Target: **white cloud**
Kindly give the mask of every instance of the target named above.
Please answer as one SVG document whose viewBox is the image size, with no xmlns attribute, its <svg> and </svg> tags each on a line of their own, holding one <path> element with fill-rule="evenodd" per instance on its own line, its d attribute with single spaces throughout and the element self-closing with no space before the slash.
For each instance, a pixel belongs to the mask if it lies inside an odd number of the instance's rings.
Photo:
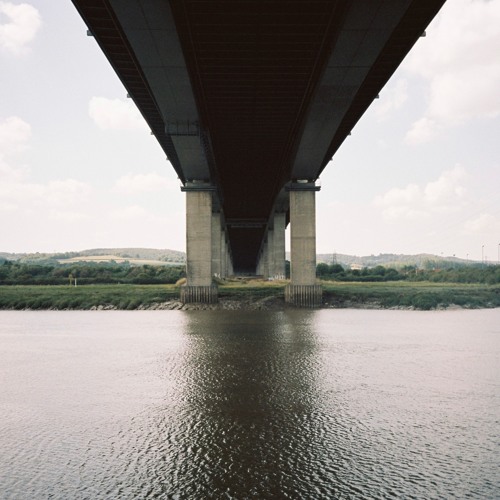
<svg viewBox="0 0 500 500">
<path fill-rule="evenodd" d="M 22 210 L 35 210 L 48 209 L 52 207 L 64 207 L 68 209 L 72 206 L 76 206 L 87 202 L 92 189 L 88 184 L 72 179 L 50 181 L 46 183 L 42 183 L 30 182 L 26 175 L 16 175 L 16 169 L 12 168 L 14 175 L 1 178 L 0 189 L 0 202 L 11 206 L 15 206 Z"/>
<path fill-rule="evenodd" d="M 18 55 L 27 52 L 27 46 L 34 38 L 41 25 L 41 17 L 38 10 L 30 4 L 22 3 L 17 5 L 10 2 L 0 1 L 0 20 L 6 16 L 7 22 L 0 23 L 0 48 L 13 54 Z"/>
<path fill-rule="evenodd" d="M 404 69 L 421 77 L 428 81 L 429 89 L 427 108 L 423 116 L 414 123 L 406 138 L 407 144 L 415 144 L 430 141 L 448 127 L 460 125 L 474 118 L 490 118 L 500 115 L 500 59 L 497 52 L 500 45 L 500 2 L 479 0 L 454 0 L 446 3 L 441 12 L 428 30 L 428 36 L 420 40 L 403 65 Z"/>
<path fill-rule="evenodd" d="M 380 98 L 374 104 L 374 110 L 379 120 L 385 119 L 390 112 L 400 109 L 407 100 L 408 98 L 408 83 L 406 79 L 400 79 L 395 82 L 394 87 L 388 88 L 381 93 Z"/>
<path fill-rule="evenodd" d="M 466 173 L 464 168 L 457 165 L 455 168 L 445 171 L 436 181 L 428 183 L 424 189 L 424 194 L 425 200 L 434 205 L 453 203 L 459 198 L 463 197 L 466 191 L 462 184 L 462 183 L 466 178 Z"/>
<path fill-rule="evenodd" d="M 50 205 L 59 206 L 67 206 L 71 204 L 80 204 L 85 202 L 89 199 L 92 189 L 90 185 L 86 183 L 72 179 L 67 179 L 63 180 L 48 181 L 50 182 L 43 186 L 44 196 L 46 196 Z"/>
<path fill-rule="evenodd" d="M 132 174 L 130 173 L 120 178 L 115 184 L 112 191 L 125 194 L 131 194 L 153 192 L 159 192 L 176 189 L 179 189 L 179 185 L 165 176 L 160 175 L 156 171 L 148 174 Z"/>
<path fill-rule="evenodd" d="M 111 219 L 131 221 L 131 220 L 135 220 L 134 221 L 146 218 L 148 216 L 148 212 L 142 207 L 138 205 L 133 205 L 121 209 L 113 210 L 110 214 Z"/>
<path fill-rule="evenodd" d="M 406 144 L 417 144 L 431 141 L 435 137 L 440 133 L 443 128 L 443 125 L 439 123 L 434 119 L 425 116 L 414 122 L 410 129 L 406 134 L 405 139 Z"/>
<path fill-rule="evenodd" d="M 19 152 L 26 149 L 28 141 L 31 135 L 31 126 L 20 118 L 15 116 L 12 116 L 0 121 L 0 158 Z"/>
<path fill-rule="evenodd" d="M 67 208 L 73 204 L 84 203 L 88 198 L 92 188 L 87 184 L 73 179 L 59 180 L 53 180 L 43 183 L 31 182 L 29 176 L 29 169 L 12 164 L 8 157 L 15 153 L 21 152 L 27 148 L 31 132 L 30 125 L 14 115 L 0 122 L 0 205 L 3 211 L 10 211 L 14 209 L 25 210 L 38 210 L 42 207 L 52 207 L 63 206 Z"/>
<path fill-rule="evenodd" d="M 382 208 L 384 216 L 388 219 L 395 219 L 406 218 L 415 219 L 427 217 L 437 213 L 455 212 L 462 204 L 466 191 L 463 185 L 467 178 L 466 169 L 458 165 L 454 168 L 443 172 L 437 180 L 427 183 L 424 187 L 414 184 L 410 184 L 405 188 L 393 188 L 384 194 L 375 198 L 374 205 Z"/>
<path fill-rule="evenodd" d="M 89 215 L 85 213 L 76 211 L 62 210 L 51 209 L 49 212 L 49 218 L 54 221 L 60 222 L 64 222 L 68 223 L 85 221 L 90 219 Z"/>
<path fill-rule="evenodd" d="M 20 165 L 16 155 L 28 147 L 31 133 L 31 125 L 16 117 L 0 120 L 0 251 L 48 251 L 98 247 L 133 246 L 145 246 L 182 249 L 185 245 L 184 215 L 171 210 L 167 198 L 182 197 L 177 183 L 158 173 L 138 174 L 129 173 L 120 179 L 113 190 L 102 191 L 87 183 L 74 178 L 50 178 L 50 171 L 43 180 L 34 179 L 29 168 Z M 133 199 L 135 193 L 165 192 L 175 186 L 175 194 L 170 190 L 170 196 L 159 194 L 153 204 L 148 197 L 148 205 L 155 208 L 146 209 Z M 128 193 L 129 206 L 118 208 L 123 201 L 123 193 Z"/>
<path fill-rule="evenodd" d="M 18 209 L 17 205 L 12 203 L 6 202 L 0 200 L 0 213 L 5 212 L 13 212 Z"/>
<path fill-rule="evenodd" d="M 466 221 L 464 227 L 467 233 L 474 234 L 490 234 L 494 235 L 500 233 L 500 218 L 493 215 L 489 213 L 482 213 L 477 217 Z"/>
<path fill-rule="evenodd" d="M 89 114 L 97 126 L 103 130 L 148 130 L 147 124 L 138 110 L 131 100 L 109 99 L 102 97 L 92 97 L 89 103 Z"/>
</svg>

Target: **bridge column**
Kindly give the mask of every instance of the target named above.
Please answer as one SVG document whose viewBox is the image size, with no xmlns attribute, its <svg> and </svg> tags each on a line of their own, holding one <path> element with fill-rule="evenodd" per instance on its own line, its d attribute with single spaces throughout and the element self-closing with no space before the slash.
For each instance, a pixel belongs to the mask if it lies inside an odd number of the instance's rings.
<svg viewBox="0 0 500 500">
<path fill-rule="evenodd" d="M 211 232 L 211 243 L 212 247 L 211 251 L 212 261 L 212 276 L 222 277 L 222 257 L 221 242 L 222 238 L 221 221 L 220 213 L 212 213 Z"/>
<path fill-rule="evenodd" d="M 186 239 L 187 261 L 186 271 L 187 277 L 187 284 L 181 287 L 181 301 L 185 303 L 212 303 L 217 301 L 217 287 L 212 284 L 212 193 L 215 189 L 208 184 L 194 181 L 181 188 L 186 194 Z"/>
<path fill-rule="evenodd" d="M 270 252 L 270 261 L 272 262 L 272 266 L 270 270 L 270 276 L 276 279 L 284 279 L 286 274 L 285 265 L 285 239 L 286 217 L 286 213 L 274 213 L 274 226 L 272 238 L 273 241 Z"/>
<path fill-rule="evenodd" d="M 264 243 L 261 255 L 260 256 L 258 265 L 257 270 L 257 275 L 262 275 L 265 280 L 269 277 L 269 240 Z"/>
<path fill-rule="evenodd" d="M 267 234 L 267 255 L 268 277 L 273 280 L 275 272 L 274 269 L 274 229 L 269 228 Z"/>
<path fill-rule="evenodd" d="M 298 183 L 291 184 L 288 189 L 290 193 L 291 257 L 291 283 L 285 288 L 285 298 L 286 302 L 302 307 L 317 307 L 321 305 L 322 299 L 322 288 L 316 281 L 316 241 L 315 218 L 315 192 L 320 190 L 314 183 Z"/>
<path fill-rule="evenodd" d="M 220 240 L 221 260 L 221 278 L 226 278 L 227 276 L 227 249 L 225 232 L 222 228 Z"/>
<path fill-rule="evenodd" d="M 228 276 L 232 276 L 234 275 L 234 271 L 230 246 L 228 241 L 226 245 L 227 263 L 227 274 Z"/>
</svg>

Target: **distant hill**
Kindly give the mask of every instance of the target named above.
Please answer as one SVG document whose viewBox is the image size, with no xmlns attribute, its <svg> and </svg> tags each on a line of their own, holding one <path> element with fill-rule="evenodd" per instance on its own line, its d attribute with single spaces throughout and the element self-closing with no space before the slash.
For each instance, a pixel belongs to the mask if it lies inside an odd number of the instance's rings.
<svg viewBox="0 0 500 500">
<path fill-rule="evenodd" d="M 186 260 L 186 253 L 180 251 L 165 249 L 131 248 L 98 248 L 79 251 L 59 253 L 14 253 L 0 252 L 0 260 L 10 260 L 22 262 L 29 262 L 48 263 L 56 261 L 60 263 L 70 263 L 86 261 L 97 262 L 107 262 L 114 261 L 118 263 L 126 261 L 138 265 L 144 264 L 161 265 L 184 264 Z M 378 265 L 389 267 L 400 268 L 404 266 L 415 266 L 419 268 L 425 268 L 429 263 L 452 262 L 459 264 L 467 264 L 466 260 L 453 257 L 445 257 L 429 254 L 406 255 L 402 254 L 384 254 L 365 256 L 358 256 L 333 253 L 329 254 L 317 254 L 317 263 L 323 262 L 328 264 L 337 263 L 347 267 L 354 265 L 365 267 L 374 267 Z M 290 259 L 289 252 L 285 258 Z"/>
<path fill-rule="evenodd" d="M 322 262 L 330 264 L 337 263 L 348 267 L 352 265 L 359 265 L 363 267 L 374 267 L 380 265 L 388 267 L 400 268 L 404 266 L 415 266 L 418 268 L 424 268 L 428 262 L 452 262 L 466 264 L 467 260 L 454 257 L 444 257 L 431 254 L 418 254 L 414 255 L 398 254 L 384 254 L 365 256 L 356 256 L 332 253 L 333 254 L 317 254 L 317 263 Z"/>
<path fill-rule="evenodd" d="M 127 261 L 133 264 L 154 264 L 158 265 L 175 264 L 185 264 L 185 252 L 167 249 L 127 248 L 99 248 L 80 251 L 49 253 L 14 253 L 0 252 L 0 259 L 17 261 L 22 262 L 36 262 L 40 263 L 54 261 L 61 263 L 70 263 L 86 261 L 99 262 L 111 262 L 109 261 L 122 262 Z"/>
</svg>

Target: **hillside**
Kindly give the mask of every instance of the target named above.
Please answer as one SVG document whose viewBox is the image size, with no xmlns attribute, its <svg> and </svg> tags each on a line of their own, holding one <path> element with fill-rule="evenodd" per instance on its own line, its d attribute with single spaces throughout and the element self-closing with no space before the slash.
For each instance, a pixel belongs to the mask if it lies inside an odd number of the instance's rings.
<svg viewBox="0 0 500 500">
<path fill-rule="evenodd" d="M 170 264 L 185 264 L 185 253 L 180 251 L 165 249 L 129 248 L 99 248 L 79 251 L 56 253 L 14 253 L 0 252 L 0 259 L 22 262 L 35 262 L 40 263 L 54 261 L 61 263 L 72 263 L 84 261 L 99 262 L 107 262 L 114 261 L 119 263 L 126 261 L 131 263 L 140 265 L 145 264 L 161 265 Z"/>
<path fill-rule="evenodd" d="M 414 266 L 418 268 L 425 268 L 429 262 L 442 262 L 462 264 L 466 264 L 467 260 L 454 257 L 444 257 L 431 254 L 418 254 L 414 255 L 398 254 L 384 254 L 365 256 L 357 256 L 333 253 L 331 254 L 317 254 L 317 263 L 323 262 L 328 264 L 337 263 L 347 267 L 354 265 L 371 268 L 380 265 L 388 267 L 400 268 L 404 266 Z"/>
<path fill-rule="evenodd" d="M 185 252 L 167 249 L 131 248 L 97 248 L 79 251 L 59 253 L 14 253 L 0 252 L 0 260 L 9 260 L 23 262 L 36 262 L 40 263 L 47 262 L 71 263 L 83 261 L 100 262 L 114 261 L 118 263 L 126 261 L 136 265 L 149 264 L 154 265 L 177 264 L 185 264 Z M 408 255 L 404 254 L 384 254 L 365 256 L 358 256 L 343 254 L 333 253 L 329 254 L 317 254 L 317 262 L 330 264 L 337 263 L 349 268 L 352 264 L 364 267 L 374 267 L 378 265 L 399 268 L 406 266 L 415 266 L 423 269 L 431 263 L 448 262 L 446 263 L 467 264 L 466 260 L 453 257 L 445 257 L 429 254 Z M 285 258 L 290 259 L 289 252 Z"/>
</svg>

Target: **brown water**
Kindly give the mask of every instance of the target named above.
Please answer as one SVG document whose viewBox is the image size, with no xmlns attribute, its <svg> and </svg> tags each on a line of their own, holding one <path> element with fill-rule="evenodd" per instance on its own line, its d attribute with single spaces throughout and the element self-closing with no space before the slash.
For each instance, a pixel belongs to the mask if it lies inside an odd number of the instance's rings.
<svg viewBox="0 0 500 500">
<path fill-rule="evenodd" d="M 0 312 L 0 499 L 14 499 L 261 498 L 500 498 L 500 310 L 427 312 L 336 310 L 276 312 L 196 311 Z"/>
</svg>

